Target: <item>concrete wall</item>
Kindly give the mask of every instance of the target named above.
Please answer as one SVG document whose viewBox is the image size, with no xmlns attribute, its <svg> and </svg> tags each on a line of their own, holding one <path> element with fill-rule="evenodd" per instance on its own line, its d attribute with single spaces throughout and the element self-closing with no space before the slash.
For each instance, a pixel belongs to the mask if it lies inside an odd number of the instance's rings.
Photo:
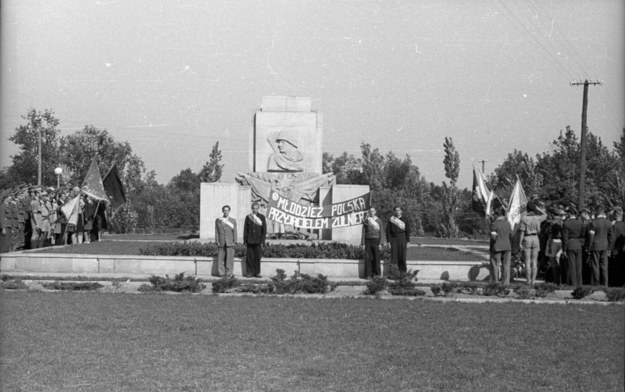
<svg viewBox="0 0 625 392">
<path fill-rule="evenodd" d="M 0 273 L 20 273 L 90 275 L 153 275 L 173 275 L 183 272 L 204 277 L 210 276 L 213 258 L 203 257 L 132 256 L 102 255 L 45 254 L 24 252 L 0 255 Z M 274 276 L 277 269 L 282 269 L 290 276 L 295 270 L 308 274 L 321 274 L 335 278 L 354 278 L 363 277 L 364 267 L 362 260 L 308 259 L 286 259 L 264 258 L 261 263 L 261 273 L 265 276 Z M 487 279 L 488 271 L 485 265 L 474 262 L 418 261 L 407 261 L 408 270 L 419 270 L 417 277 L 423 280 L 456 280 L 465 281 Z M 240 276 L 244 274 L 244 261 L 235 258 L 234 274 Z M 388 272 L 388 265 L 383 265 L 383 273 Z"/>
<path fill-rule="evenodd" d="M 251 191 L 249 186 L 242 186 L 236 183 L 221 183 L 201 183 L 200 208 L 200 239 L 206 240 L 215 238 L 215 220 L 222 216 L 221 208 L 225 205 L 230 205 L 231 209 L 230 216 L 236 219 L 239 239 L 242 243 L 244 219 L 251 209 Z"/>
</svg>

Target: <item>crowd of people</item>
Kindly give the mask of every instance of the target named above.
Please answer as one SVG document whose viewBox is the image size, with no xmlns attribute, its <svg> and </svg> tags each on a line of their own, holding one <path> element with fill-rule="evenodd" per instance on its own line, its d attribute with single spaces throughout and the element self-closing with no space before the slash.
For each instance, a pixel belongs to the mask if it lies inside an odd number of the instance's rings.
<svg viewBox="0 0 625 392">
<path fill-rule="evenodd" d="M 509 284 L 511 279 L 511 259 L 518 259 L 528 284 L 534 285 L 539 271 L 544 271 L 546 281 L 575 287 L 584 285 L 621 286 L 625 283 L 625 222 L 623 222 L 623 209 L 618 206 L 608 210 L 600 206 L 592 210 L 584 209 L 578 212 L 575 206 L 556 205 L 546 208 L 539 202 L 529 201 L 518 226 L 514 231 L 506 216 L 506 211 L 501 207 L 495 210 L 493 219 L 490 225 L 490 282 Z"/>
<path fill-rule="evenodd" d="M 103 228 L 106 228 L 106 205 L 95 200 L 82 193 L 79 187 L 64 187 L 56 189 L 52 187 L 42 188 L 35 186 L 23 185 L 15 188 L 3 190 L 0 194 L 0 253 L 58 245 L 75 244 L 86 242 L 98 241 Z M 69 215 L 76 214 L 69 223 L 63 208 L 69 202 L 79 195 L 81 196 L 78 204 Z"/>
</svg>

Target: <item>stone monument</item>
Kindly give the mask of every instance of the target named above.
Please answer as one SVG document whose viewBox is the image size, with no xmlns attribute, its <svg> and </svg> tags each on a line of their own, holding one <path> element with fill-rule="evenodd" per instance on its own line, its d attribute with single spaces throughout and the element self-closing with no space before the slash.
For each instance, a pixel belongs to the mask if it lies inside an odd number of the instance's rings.
<svg viewBox="0 0 625 392">
<path fill-rule="evenodd" d="M 311 99 L 306 97 L 269 96 L 262 99 L 261 109 L 257 110 L 254 117 L 254 127 L 250 143 L 250 172 L 237 174 L 236 183 L 201 183 L 200 239 L 214 239 L 214 222 L 221 214 L 221 207 L 226 204 L 231 206 L 231 217 L 237 218 L 240 238 L 242 238 L 243 221 L 253 201 L 261 201 L 261 211 L 268 219 L 269 233 L 297 232 L 309 238 L 354 243 L 360 242 L 361 224 L 369 202 L 368 198 L 369 186 L 336 185 L 333 173 L 322 174 L 322 143 L 323 129 L 322 114 L 312 110 Z"/>
</svg>

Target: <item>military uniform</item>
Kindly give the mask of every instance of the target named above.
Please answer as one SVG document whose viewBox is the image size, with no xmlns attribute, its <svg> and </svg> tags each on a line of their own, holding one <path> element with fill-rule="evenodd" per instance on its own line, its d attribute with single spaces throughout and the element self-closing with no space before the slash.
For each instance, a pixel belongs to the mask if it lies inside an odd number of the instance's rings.
<svg viewBox="0 0 625 392">
<path fill-rule="evenodd" d="M 582 268 L 584 240 L 586 236 L 586 227 L 580 218 L 575 217 L 569 219 L 564 222 L 562 230 L 562 241 L 563 249 L 566 253 L 567 257 L 567 272 L 566 281 L 568 285 L 575 286 L 581 286 L 583 282 Z"/>
<path fill-rule="evenodd" d="M 610 248 L 612 233 L 612 224 L 605 216 L 600 215 L 590 223 L 589 229 L 590 237 L 591 264 L 592 270 L 591 285 L 597 285 L 608 286 L 608 252 Z"/>
</svg>

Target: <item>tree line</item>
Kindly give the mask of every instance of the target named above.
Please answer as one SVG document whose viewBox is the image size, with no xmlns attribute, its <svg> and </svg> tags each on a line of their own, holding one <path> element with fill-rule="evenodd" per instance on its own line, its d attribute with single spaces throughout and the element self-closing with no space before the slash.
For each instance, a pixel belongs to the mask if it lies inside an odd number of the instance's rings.
<svg viewBox="0 0 625 392">
<path fill-rule="evenodd" d="M 67 186 L 80 185 L 92 159 L 97 156 L 102 176 L 116 163 L 127 193 L 128 203 L 114 216 L 113 223 L 116 231 L 127 232 L 138 228 L 150 231 L 165 229 L 194 230 L 199 228 L 200 186 L 201 182 L 215 182 L 221 180 L 223 170 L 222 157 L 218 142 L 213 146 L 205 164 L 197 173 L 190 168 L 183 169 L 166 184 L 158 184 L 154 170 L 148 170 L 141 158 L 134 153 L 129 143 L 117 141 L 105 130 L 89 124 L 71 134 L 61 135 L 60 122 L 51 110 L 38 111 L 31 108 L 23 117 L 24 123 L 16 128 L 9 140 L 18 147 L 18 153 L 12 156 L 12 164 L 0 170 L 0 188 L 7 188 L 25 183 L 37 184 L 38 134 L 42 136 L 43 185 L 56 185 L 55 166 L 63 169 L 61 183 Z M 408 155 L 400 158 L 391 151 L 384 153 L 367 143 L 361 143 L 360 154 L 323 154 L 323 173 L 334 173 L 338 184 L 370 185 L 373 204 L 384 218 L 390 216 L 395 205 L 401 205 L 417 234 L 450 237 L 484 235 L 487 229 L 485 219 L 473 211 L 471 206 L 472 190 L 457 187 L 461 158 L 450 137 L 444 137 L 442 162 L 447 180 L 439 184 L 428 181 Z M 578 201 L 579 182 L 580 143 L 574 131 L 568 125 L 555 139 L 548 150 L 533 156 L 516 148 L 488 176 L 489 184 L 503 201 L 507 201 L 518 175 L 530 199 L 537 198 L 549 203 L 568 204 Z M 618 141 L 610 148 L 602 143 L 601 138 L 588 131 L 586 184 L 587 205 L 622 206 L 625 201 L 625 127 Z"/>
</svg>

